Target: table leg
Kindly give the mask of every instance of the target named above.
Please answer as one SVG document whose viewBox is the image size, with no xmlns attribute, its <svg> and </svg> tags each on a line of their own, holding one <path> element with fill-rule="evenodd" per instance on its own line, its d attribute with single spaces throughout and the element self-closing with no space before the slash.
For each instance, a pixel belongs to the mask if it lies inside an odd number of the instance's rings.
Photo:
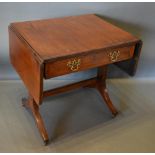
<svg viewBox="0 0 155 155">
<path fill-rule="evenodd" d="M 28 99 L 22 99 L 22 102 L 23 106 L 28 107 L 32 112 L 38 128 L 41 135 L 44 141 L 45 145 L 47 145 L 49 141 L 48 135 L 44 125 L 44 123 L 42 119 L 41 115 L 39 111 L 39 105 L 37 105 L 37 104 L 31 96 L 29 96 Z"/>
<path fill-rule="evenodd" d="M 118 113 L 116 109 L 110 99 L 106 86 L 106 80 L 107 70 L 107 66 L 103 66 L 98 68 L 97 78 L 97 82 L 96 87 L 99 91 L 101 95 L 105 101 L 108 107 L 114 116 L 116 116 Z"/>
</svg>

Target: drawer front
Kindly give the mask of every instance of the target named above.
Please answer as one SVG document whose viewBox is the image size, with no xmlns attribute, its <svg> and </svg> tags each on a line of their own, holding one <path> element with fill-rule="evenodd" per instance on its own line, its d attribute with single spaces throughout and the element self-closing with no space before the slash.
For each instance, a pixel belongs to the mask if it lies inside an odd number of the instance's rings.
<svg viewBox="0 0 155 155">
<path fill-rule="evenodd" d="M 64 60 L 59 60 L 51 62 L 45 63 L 45 71 L 44 75 L 45 79 L 71 73 L 88 69 L 104 65 L 113 63 L 124 60 L 132 58 L 134 51 L 135 46 L 129 46 L 127 47 L 118 48 L 107 50 L 101 51 L 89 53 L 89 54 L 70 58 L 62 59 Z"/>
</svg>

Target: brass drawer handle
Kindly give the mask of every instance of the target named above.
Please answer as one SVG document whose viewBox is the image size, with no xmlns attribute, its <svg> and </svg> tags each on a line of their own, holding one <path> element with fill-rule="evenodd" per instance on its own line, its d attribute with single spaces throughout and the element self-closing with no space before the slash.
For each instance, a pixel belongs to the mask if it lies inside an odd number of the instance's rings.
<svg viewBox="0 0 155 155">
<path fill-rule="evenodd" d="M 76 59 L 68 61 L 67 65 L 71 70 L 72 71 L 77 71 L 78 70 L 81 63 L 81 60 L 79 59 Z"/>
<path fill-rule="evenodd" d="M 120 51 L 112 51 L 114 52 L 110 52 L 109 55 L 111 61 L 113 62 L 117 61 L 119 56 L 120 56 Z"/>
</svg>

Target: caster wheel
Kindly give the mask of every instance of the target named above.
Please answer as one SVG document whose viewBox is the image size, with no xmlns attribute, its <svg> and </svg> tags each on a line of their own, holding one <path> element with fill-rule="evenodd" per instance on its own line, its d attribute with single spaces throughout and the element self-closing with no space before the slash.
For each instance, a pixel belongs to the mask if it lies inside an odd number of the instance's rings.
<svg viewBox="0 0 155 155">
<path fill-rule="evenodd" d="M 27 98 L 22 98 L 22 106 L 26 108 L 27 109 L 29 109 L 28 100 Z"/>
<path fill-rule="evenodd" d="M 49 143 L 49 140 L 44 140 L 44 144 L 46 147 Z"/>
<path fill-rule="evenodd" d="M 26 107 L 25 106 L 27 105 L 25 105 L 27 101 L 27 99 L 26 98 L 22 98 L 22 106 Z"/>
<path fill-rule="evenodd" d="M 112 114 L 112 117 L 115 118 L 117 116 L 118 112 L 116 112 Z"/>
</svg>

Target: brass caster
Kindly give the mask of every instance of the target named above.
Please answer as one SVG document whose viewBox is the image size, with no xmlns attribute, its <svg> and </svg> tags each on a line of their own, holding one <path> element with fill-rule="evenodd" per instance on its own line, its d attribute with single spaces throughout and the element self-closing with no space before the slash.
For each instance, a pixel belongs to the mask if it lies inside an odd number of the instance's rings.
<svg viewBox="0 0 155 155">
<path fill-rule="evenodd" d="M 46 147 L 49 143 L 49 140 L 44 140 L 44 144 Z"/>
<path fill-rule="evenodd" d="M 118 114 L 117 110 L 116 112 L 112 113 L 112 118 L 115 118 Z"/>
</svg>

